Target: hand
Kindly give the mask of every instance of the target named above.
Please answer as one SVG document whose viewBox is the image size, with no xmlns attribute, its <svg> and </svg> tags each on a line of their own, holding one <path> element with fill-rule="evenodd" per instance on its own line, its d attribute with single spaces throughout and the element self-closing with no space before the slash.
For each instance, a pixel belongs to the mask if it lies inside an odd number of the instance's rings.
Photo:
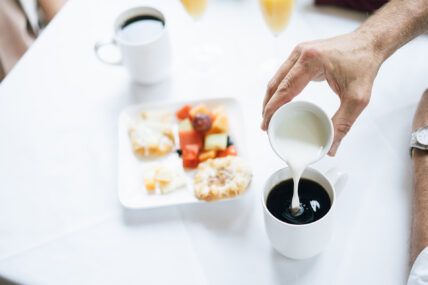
<svg viewBox="0 0 428 285">
<path fill-rule="evenodd" d="M 334 140 L 328 155 L 334 156 L 343 138 L 347 134 L 354 122 L 369 102 L 373 83 L 383 59 L 375 50 L 368 35 L 356 31 L 349 34 L 333 38 L 299 44 L 293 51 L 289 57 L 281 66 L 269 83 L 263 105 L 263 120 L 261 128 L 267 130 L 271 117 L 278 108 L 289 102 L 302 91 L 307 84 L 311 81 L 327 80 L 328 84 L 339 97 L 341 102 L 338 110 L 332 119 L 334 127 Z"/>
</svg>

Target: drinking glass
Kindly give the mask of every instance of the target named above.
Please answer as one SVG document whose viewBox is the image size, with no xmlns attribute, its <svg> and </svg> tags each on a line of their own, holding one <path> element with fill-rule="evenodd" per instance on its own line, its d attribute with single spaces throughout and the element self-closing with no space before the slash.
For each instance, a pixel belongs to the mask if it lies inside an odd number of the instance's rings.
<svg viewBox="0 0 428 285">
<path fill-rule="evenodd" d="M 179 0 L 188 14 L 195 20 L 194 35 L 197 35 L 197 38 L 195 38 L 195 42 L 192 46 L 191 50 L 189 50 L 191 54 L 191 58 L 195 60 L 194 64 L 200 69 L 205 70 L 210 67 L 215 63 L 217 58 L 222 54 L 222 49 L 215 44 L 206 42 L 202 38 L 206 33 L 200 19 L 201 19 L 205 12 L 208 4 L 208 0 Z"/>
<path fill-rule="evenodd" d="M 180 0 L 187 13 L 195 19 L 197 19 L 201 18 L 205 11 L 208 3 L 208 0 Z"/>
<path fill-rule="evenodd" d="M 260 0 L 260 5 L 263 16 L 265 21 L 269 28 L 275 36 L 278 36 L 284 29 L 287 25 L 291 16 L 295 4 L 295 0 Z"/>
<path fill-rule="evenodd" d="M 284 60 L 280 55 L 280 50 L 278 38 L 279 34 L 284 30 L 288 23 L 290 19 L 293 9 L 295 5 L 295 0 L 259 0 L 260 6 L 261 11 L 264 19 L 267 25 L 273 34 L 274 38 L 272 43 L 274 51 L 270 53 L 271 58 L 266 59 L 262 64 L 261 69 L 263 73 L 269 73 L 269 75 L 273 75 L 273 72 L 278 66 L 281 61 Z"/>
</svg>

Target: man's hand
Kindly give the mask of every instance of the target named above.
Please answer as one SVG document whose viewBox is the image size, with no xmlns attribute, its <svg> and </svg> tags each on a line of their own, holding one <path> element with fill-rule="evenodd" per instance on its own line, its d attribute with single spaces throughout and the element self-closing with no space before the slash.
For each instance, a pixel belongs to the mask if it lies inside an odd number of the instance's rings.
<svg viewBox="0 0 428 285">
<path fill-rule="evenodd" d="M 341 141 L 364 108 L 368 104 L 371 94 L 372 85 L 381 64 L 401 46 L 428 29 L 428 0 L 391 0 L 374 15 L 364 22 L 362 26 L 352 33 L 334 38 L 304 43 L 297 46 L 289 57 L 282 65 L 268 85 L 263 107 L 263 116 L 262 129 L 266 131 L 273 113 L 282 105 L 290 101 L 301 92 L 306 85 L 312 80 L 326 80 L 335 93 L 339 96 L 341 103 L 339 108 L 333 119 L 335 134 L 333 144 L 328 155 L 334 156 Z"/>
<path fill-rule="evenodd" d="M 284 104 L 289 102 L 302 91 L 311 80 L 326 80 L 334 92 L 339 96 L 341 103 L 339 109 L 333 117 L 334 133 L 334 140 L 328 155 L 334 156 L 342 139 L 350 129 L 354 122 L 369 102 L 373 83 L 383 59 L 376 51 L 370 38 L 366 35 L 357 31 L 350 34 L 334 38 L 309 42 L 298 45 L 279 69 L 268 85 L 263 105 L 263 116 L 262 129 L 267 130 L 271 118 L 275 111 Z"/>
</svg>

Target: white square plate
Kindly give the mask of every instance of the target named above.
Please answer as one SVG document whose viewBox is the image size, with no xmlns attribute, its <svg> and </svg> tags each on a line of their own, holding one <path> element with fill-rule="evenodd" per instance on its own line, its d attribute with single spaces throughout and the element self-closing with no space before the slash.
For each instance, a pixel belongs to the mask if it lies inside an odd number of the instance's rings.
<svg viewBox="0 0 428 285">
<path fill-rule="evenodd" d="M 243 121 L 242 111 L 237 100 L 232 98 L 218 98 L 212 99 L 200 100 L 136 105 L 125 108 L 121 113 L 119 118 L 118 171 L 118 189 L 119 199 L 123 206 L 128 208 L 139 209 L 152 208 L 182 204 L 199 203 L 217 203 L 215 202 L 207 202 L 198 200 L 194 195 L 193 190 L 193 177 L 196 170 L 184 170 L 187 181 L 187 186 L 172 193 L 162 195 L 158 193 L 154 194 L 150 194 L 145 188 L 143 181 L 145 167 L 149 164 L 158 163 L 164 165 L 173 166 L 183 169 L 181 159 L 175 151 L 155 159 L 142 159 L 137 157 L 134 153 L 129 139 L 128 130 L 130 125 L 138 114 L 147 110 L 166 110 L 170 111 L 174 118 L 174 133 L 176 140 L 176 146 L 178 146 L 178 122 L 175 118 L 175 112 L 180 108 L 186 104 L 195 105 L 203 102 L 210 109 L 216 106 L 221 105 L 225 106 L 229 120 L 230 128 L 229 134 L 238 151 L 238 156 L 242 157 L 248 162 L 246 150 L 244 145 L 245 141 L 244 131 L 242 127 Z M 246 194 L 251 188 L 251 183 L 245 193 L 235 198 L 225 199 L 218 201 L 234 200 Z"/>
</svg>

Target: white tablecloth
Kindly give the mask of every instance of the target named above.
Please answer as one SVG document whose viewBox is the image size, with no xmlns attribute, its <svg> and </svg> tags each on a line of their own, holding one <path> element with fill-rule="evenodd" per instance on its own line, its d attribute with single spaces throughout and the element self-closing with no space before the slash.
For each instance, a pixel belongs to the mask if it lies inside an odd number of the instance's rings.
<svg viewBox="0 0 428 285">
<path fill-rule="evenodd" d="M 264 232 L 259 192 L 267 176 L 284 165 L 270 148 L 265 134 L 259 128 L 261 120 L 261 104 L 269 75 L 262 70 L 263 62 L 274 56 L 285 58 L 298 42 L 346 33 L 356 28 L 366 18 L 363 14 L 329 8 L 315 8 L 309 0 L 299 1 L 287 30 L 275 39 L 264 25 L 256 0 L 211 1 L 204 19 L 196 23 L 185 13 L 178 0 L 151 1 L 164 9 L 169 21 L 175 61 L 171 78 L 156 86 L 139 86 L 130 82 L 124 69 L 101 64 L 93 54 L 94 42 L 111 36 L 112 20 L 121 9 L 134 4 L 148 2 L 70 0 L 0 86 L 0 275 L 13 281 L 31 284 L 404 284 L 407 278 L 412 182 L 408 145 L 412 116 L 419 98 L 426 87 L 428 37 L 423 35 L 400 50 L 383 65 L 376 79 L 371 102 L 342 144 L 336 158 L 326 157 L 314 166 L 324 172 L 334 165 L 349 173 L 349 182 L 338 201 L 336 226 L 332 242 L 322 254 L 310 260 L 294 261 L 282 257 L 272 249 Z M 239 98 L 245 111 L 244 128 L 254 174 L 254 192 L 241 202 L 173 207 L 146 211 L 128 211 L 120 206 L 117 196 L 117 124 L 119 111 L 128 105 L 146 102 L 215 97 L 232 96 Z M 298 98 L 317 103 L 332 115 L 338 106 L 338 100 L 325 83 L 311 83 Z M 215 47 L 216 60 L 207 68 L 197 64 L 192 51 L 201 42 Z"/>
</svg>

